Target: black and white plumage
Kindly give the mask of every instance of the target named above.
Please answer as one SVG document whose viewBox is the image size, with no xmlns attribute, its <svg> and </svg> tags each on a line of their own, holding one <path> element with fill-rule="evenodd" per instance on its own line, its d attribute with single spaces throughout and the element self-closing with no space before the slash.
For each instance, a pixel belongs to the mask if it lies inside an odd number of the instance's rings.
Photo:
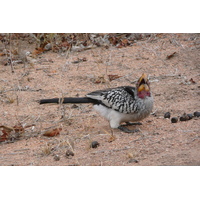
<svg viewBox="0 0 200 200">
<path fill-rule="evenodd" d="M 94 109 L 96 110 L 110 122 L 111 128 L 118 128 L 126 132 L 133 132 L 128 129 L 120 125 L 121 123 L 126 122 L 137 122 L 143 119 L 148 116 L 151 112 L 153 107 L 153 99 L 152 95 L 150 91 L 150 87 L 148 79 L 146 74 L 143 74 L 137 82 L 136 87 L 126 86 L 96 91 L 90 93 L 85 96 L 87 97 L 73 98 L 64 98 L 44 99 L 39 101 L 40 104 L 49 103 L 90 103 L 94 104 Z"/>
</svg>

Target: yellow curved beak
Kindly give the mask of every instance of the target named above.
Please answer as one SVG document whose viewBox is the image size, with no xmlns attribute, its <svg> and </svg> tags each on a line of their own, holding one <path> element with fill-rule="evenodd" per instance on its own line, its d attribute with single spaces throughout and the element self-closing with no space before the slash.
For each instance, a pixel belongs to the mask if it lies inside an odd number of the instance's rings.
<svg viewBox="0 0 200 200">
<path fill-rule="evenodd" d="M 139 79 L 138 82 L 138 92 L 145 91 L 150 91 L 149 83 L 148 78 L 148 77 L 145 73 L 143 74 L 142 75 Z"/>
</svg>

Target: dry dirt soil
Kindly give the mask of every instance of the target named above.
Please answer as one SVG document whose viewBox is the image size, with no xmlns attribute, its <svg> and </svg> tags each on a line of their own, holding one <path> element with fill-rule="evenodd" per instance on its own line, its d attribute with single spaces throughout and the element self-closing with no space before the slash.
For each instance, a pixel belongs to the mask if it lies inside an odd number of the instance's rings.
<svg viewBox="0 0 200 200">
<path fill-rule="evenodd" d="M 129 47 L 119 48 L 110 45 L 109 48 L 99 47 L 78 52 L 74 51 L 66 53 L 55 53 L 49 51 L 35 57 L 30 57 L 25 67 L 21 64 L 15 64 L 13 74 L 10 65 L 0 64 L 0 122 L 1 130 L 0 135 L 3 135 L 3 127 L 13 127 L 20 124 L 25 130 L 18 133 L 11 131 L 10 138 L 0 143 L 0 165 L 8 166 L 12 165 L 17 166 L 37 165 L 48 166 L 52 165 L 93 166 L 127 166 L 200 165 L 200 118 L 196 117 L 190 120 L 171 123 L 171 119 L 164 118 L 165 112 L 170 112 L 172 117 L 179 117 L 185 113 L 193 113 L 200 110 L 200 34 L 156 34 L 152 37 L 139 40 Z M 54 104 L 38 105 L 37 100 L 45 98 L 83 96 L 88 93 L 96 90 L 126 85 L 134 85 L 142 73 L 147 73 L 150 78 L 151 89 L 154 97 L 154 104 L 153 113 L 147 118 L 142 121 L 142 125 L 128 128 L 139 128 L 140 132 L 130 134 L 124 133 L 119 130 L 111 130 L 108 122 L 92 109 L 92 105 L 87 104 L 77 105 L 61 105 Z M 43 135 L 46 131 L 50 131 L 57 128 L 62 128 L 59 135 L 52 137 L 47 137 Z M 35 45 L 23 43 L 24 50 L 33 52 Z M 100 144 L 95 148 L 90 147 L 92 141 L 96 141 Z M 109 79 L 112 75 L 116 75 L 113 81 Z M 74 154 L 66 156 L 66 154 Z"/>
</svg>

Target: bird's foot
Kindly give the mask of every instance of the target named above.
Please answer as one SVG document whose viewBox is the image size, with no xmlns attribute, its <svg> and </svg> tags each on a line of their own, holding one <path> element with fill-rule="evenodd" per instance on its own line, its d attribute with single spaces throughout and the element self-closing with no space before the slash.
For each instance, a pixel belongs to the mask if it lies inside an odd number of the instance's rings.
<svg viewBox="0 0 200 200">
<path fill-rule="evenodd" d="M 122 126 L 120 126 L 117 128 L 123 132 L 128 133 L 133 133 L 141 131 L 138 129 L 131 130 L 121 125 Z"/>
<path fill-rule="evenodd" d="M 140 122 L 135 122 L 133 123 L 129 122 L 125 122 L 126 124 L 122 126 L 131 126 L 135 125 L 133 126 L 138 125 L 142 125 L 142 123 Z"/>
</svg>

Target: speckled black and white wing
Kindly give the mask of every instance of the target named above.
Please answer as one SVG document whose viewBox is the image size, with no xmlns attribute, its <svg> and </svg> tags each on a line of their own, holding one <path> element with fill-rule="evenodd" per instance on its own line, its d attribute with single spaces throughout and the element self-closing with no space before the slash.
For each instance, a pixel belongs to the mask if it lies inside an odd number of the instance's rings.
<svg viewBox="0 0 200 200">
<path fill-rule="evenodd" d="M 85 96 L 89 97 L 89 98 L 98 100 L 99 104 L 105 105 L 107 107 L 117 111 L 121 113 L 125 113 L 128 114 L 132 113 L 136 113 L 138 110 L 136 102 L 137 97 L 136 94 L 136 88 L 134 87 L 126 86 L 122 86 L 122 87 L 107 89 L 109 90 L 103 90 L 95 91 Z"/>
</svg>

